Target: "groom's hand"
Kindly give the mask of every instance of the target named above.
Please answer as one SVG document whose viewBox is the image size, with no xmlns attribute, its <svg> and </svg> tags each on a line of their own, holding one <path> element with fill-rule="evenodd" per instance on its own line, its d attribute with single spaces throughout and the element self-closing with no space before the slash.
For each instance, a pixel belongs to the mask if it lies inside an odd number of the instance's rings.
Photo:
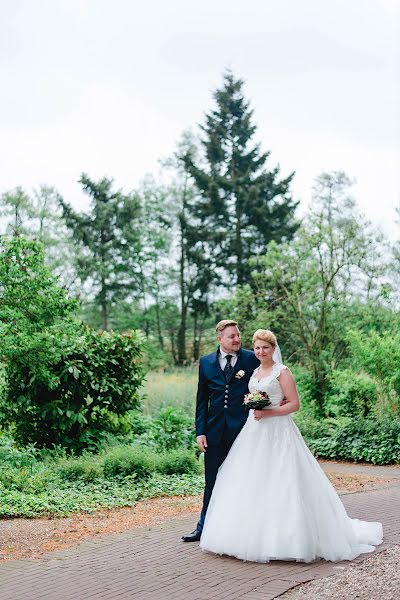
<svg viewBox="0 0 400 600">
<path fill-rule="evenodd" d="M 285 396 L 281 401 L 280 404 L 280 406 L 283 406 L 288 402 Z"/>
<path fill-rule="evenodd" d="M 205 435 L 201 435 L 196 438 L 198 446 L 201 451 L 202 452 L 206 452 L 206 448 L 208 447 L 207 442 L 206 436 Z"/>
</svg>

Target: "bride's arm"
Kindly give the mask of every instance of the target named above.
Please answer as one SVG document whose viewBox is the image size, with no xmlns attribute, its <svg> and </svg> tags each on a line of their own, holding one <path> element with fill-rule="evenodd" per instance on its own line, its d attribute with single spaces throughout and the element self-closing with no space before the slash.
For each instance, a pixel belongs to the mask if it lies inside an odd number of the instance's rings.
<svg viewBox="0 0 400 600">
<path fill-rule="evenodd" d="M 254 410 L 254 418 L 257 420 L 264 418 L 276 416 L 282 416 L 290 414 L 299 410 L 300 406 L 300 403 L 295 381 L 293 376 L 289 369 L 283 369 L 279 376 L 279 382 L 286 400 L 286 403 L 280 406 L 263 410 Z"/>
</svg>

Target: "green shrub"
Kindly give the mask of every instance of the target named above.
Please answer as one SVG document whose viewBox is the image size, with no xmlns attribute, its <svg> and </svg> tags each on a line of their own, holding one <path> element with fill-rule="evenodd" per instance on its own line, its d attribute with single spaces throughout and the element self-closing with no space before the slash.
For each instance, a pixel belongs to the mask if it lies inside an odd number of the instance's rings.
<svg viewBox="0 0 400 600">
<path fill-rule="evenodd" d="M 125 414 L 139 405 L 138 391 L 142 384 L 143 372 L 141 362 L 142 342 L 136 334 L 97 333 L 84 326 L 73 317 L 79 303 L 68 295 L 45 265 L 43 247 L 39 242 L 16 236 L 10 239 L 2 238 L 0 242 L 0 361 L 6 368 L 6 393 L 0 396 L 0 427 L 11 428 L 16 442 L 22 446 L 33 442 L 40 448 L 61 445 L 78 453 L 85 448 L 95 448 L 107 432 L 125 432 L 129 429 Z M 0 389 L 5 388 L 0 374 Z"/>
<path fill-rule="evenodd" d="M 134 436 L 138 436 L 150 431 L 152 424 L 152 418 L 144 415 L 137 411 L 130 411 L 128 416 L 129 430 L 129 435 Z"/>
<path fill-rule="evenodd" d="M 95 449 L 108 433 L 125 432 L 130 428 L 126 413 L 139 405 L 138 390 L 142 382 L 143 374 L 140 362 L 141 342 L 135 333 L 124 335 L 106 332 L 98 333 L 82 326 L 79 336 L 70 341 L 62 360 L 50 367 L 57 383 L 53 385 L 37 378 L 27 369 L 16 365 L 10 365 L 8 373 L 10 377 L 8 399 L 1 409 L 8 423 L 13 423 L 15 439 L 21 444 L 35 443 L 40 447 L 59 445 L 79 453 L 86 448 Z"/>
<path fill-rule="evenodd" d="M 61 479 L 65 481 L 74 481 L 80 479 L 88 482 L 97 480 L 103 476 L 103 470 L 102 465 L 98 459 L 92 455 L 86 455 L 75 459 L 65 459 L 56 465 L 56 472 Z"/>
<path fill-rule="evenodd" d="M 338 460 L 363 461 L 375 464 L 391 464 L 400 462 L 400 419 L 396 418 L 380 420 L 372 419 L 358 419 L 339 421 L 336 428 L 326 429 L 325 433 L 320 430 L 317 435 L 313 435 L 303 429 L 302 432 L 308 445 L 315 455 L 319 457 Z"/>
<path fill-rule="evenodd" d="M 7 489 L 30 493 L 38 493 L 42 492 L 46 489 L 47 481 L 47 475 L 44 471 L 34 472 L 27 468 L 0 468 L 0 483 Z"/>
<path fill-rule="evenodd" d="M 315 383 L 311 371 L 297 364 L 291 364 L 290 369 L 295 379 L 301 405 L 302 412 L 312 415 L 317 412 Z"/>
<path fill-rule="evenodd" d="M 106 454 L 103 465 L 104 473 L 106 477 L 121 477 L 134 476 L 137 480 L 148 478 L 156 469 L 156 458 L 153 452 L 145 448 L 139 447 L 126 446 L 113 449 Z"/>
<path fill-rule="evenodd" d="M 157 466 L 156 467 L 158 472 L 167 475 L 194 473 L 200 473 L 200 464 L 193 451 L 185 449 L 181 449 L 179 450 L 172 450 L 163 454 L 158 456 Z"/>
<path fill-rule="evenodd" d="M 149 434 L 147 440 L 161 452 L 183 447 L 190 448 L 195 448 L 195 436 L 193 418 L 188 418 L 179 408 L 170 407 L 161 410 L 156 417 L 152 420 Z"/>
<path fill-rule="evenodd" d="M 301 410 L 294 414 L 294 419 L 304 437 L 308 439 L 317 439 L 326 437 L 330 437 L 334 434 L 338 427 L 345 425 L 349 420 L 345 418 L 330 418 L 320 419 Z"/>
<path fill-rule="evenodd" d="M 332 414 L 336 416 L 361 417 L 365 417 L 369 416 L 376 406 L 378 397 L 377 386 L 373 379 L 368 375 L 364 373 L 357 373 L 349 369 L 345 369 L 332 372 L 329 378 L 329 392 L 325 398 L 325 407 L 328 414 Z"/>
<path fill-rule="evenodd" d="M 23 449 L 18 449 L 13 446 L 9 445 L 0 446 L 0 465 L 9 467 L 24 468 L 30 467 L 36 463 L 38 456 L 38 452 L 36 448 L 32 446 L 29 446 Z"/>
<path fill-rule="evenodd" d="M 5 401 L 7 389 L 6 384 L 6 364 L 2 362 L 0 362 L 0 404 Z"/>
<path fill-rule="evenodd" d="M 357 331 L 352 331 L 348 333 L 348 341 L 350 346 L 353 368 L 364 371 L 370 375 L 377 381 L 383 384 L 383 387 L 389 397 L 391 406 L 390 410 L 400 416 L 400 336 L 399 323 L 394 320 L 396 331 L 376 332 L 372 332 L 367 335 Z"/>
</svg>

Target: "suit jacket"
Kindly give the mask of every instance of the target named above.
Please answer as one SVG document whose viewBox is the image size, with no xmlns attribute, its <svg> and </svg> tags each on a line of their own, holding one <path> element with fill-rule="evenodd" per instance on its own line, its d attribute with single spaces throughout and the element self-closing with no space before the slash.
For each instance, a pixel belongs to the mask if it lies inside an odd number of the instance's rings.
<svg viewBox="0 0 400 600">
<path fill-rule="evenodd" d="M 231 379 L 228 383 L 219 363 L 218 351 L 200 358 L 198 387 L 196 403 L 196 435 L 206 435 L 208 444 L 218 444 L 224 434 L 233 440 L 241 430 L 248 416 L 248 412 L 243 405 L 243 399 L 248 390 L 249 380 L 255 369 L 260 363 L 252 351 L 240 349 L 237 354 L 237 359 Z M 244 371 L 244 376 L 240 378 L 235 377 L 239 371 Z"/>
</svg>

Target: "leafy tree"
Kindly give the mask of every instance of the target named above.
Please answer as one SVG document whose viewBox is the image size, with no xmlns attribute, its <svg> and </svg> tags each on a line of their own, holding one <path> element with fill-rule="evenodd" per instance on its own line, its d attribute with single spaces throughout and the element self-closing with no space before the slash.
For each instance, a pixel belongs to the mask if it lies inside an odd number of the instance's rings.
<svg viewBox="0 0 400 600">
<path fill-rule="evenodd" d="M 384 272 L 384 265 L 374 263 L 374 257 L 379 254 L 380 241 L 358 213 L 354 202 L 348 195 L 350 181 L 341 171 L 318 176 L 314 190 L 314 204 L 292 242 L 278 246 L 275 242 L 271 242 L 265 255 L 254 261 L 253 276 L 256 292 L 246 286 L 238 292 L 238 305 L 242 317 L 247 316 L 247 328 L 267 325 L 280 334 L 285 356 L 291 356 L 307 366 L 311 370 L 318 409 L 323 412 L 323 402 L 327 387 L 327 377 L 330 371 L 338 366 L 346 352 L 345 336 L 348 316 L 355 300 L 366 302 L 373 296 L 378 304 L 380 285 Z M 371 280 L 375 282 L 375 291 L 372 295 Z"/>
<path fill-rule="evenodd" d="M 176 338 L 177 352 L 175 362 L 182 365 L 188 361 L 188 328 L 191 324 L 193 330 L 192 353 L 193 360 L 197 360 L 199 356 L 201 339 L 209 312 L 210 297 L 214 289 L 215 274 L 213 262 L 208 254 L 204 243 L 199 237 L 198 233 L 202 226 L 201 220 L 195 214 L 195 208 L 199 201 L 199 192 L 193 184 L 185 167 L 185 162 L 189 156 L 193 159 L 198 155 L 197 141 L 190 131 L 185 131 L 182 136 L 173 157 L 163 164 L 173 170 L 174 175 L 172 183 L 169 187 L 172 207 L 174 215 L 173 226 L 175 241 L 174 255 L 177 263 L 176 280 L 179 292 L 180 319 Z"/>
<path fill-rule="evenodd" d="M 144 331 L 148 337 L 153 324 L 160 348 L 164 351 L 165 347 L 162 319 L 163 306 L 170 294 L 170 289 L 172 276 L 171 271 L 171 249 L 173 238 L 172 228 L 174 216 L 168 187 L 158 184 L 152 177 L 148 176 L 144 180 L 137 193 L 141 204 L 141 249 L 139 257 L 141 300 L 143 311 Z"/>
<path fill-rule="evenodd" d="M 68 297 L 64 289 L 57 285 L 57 280 L 45 265 L 43 247 L 39 242 L 26 239 L 20 236 L 15 236 L 8 240 L 3 237 L 0 247 L 0 360 L 6 364 L 6 376 L 7 384 L 20 385 L 20 402 L 29 402 L 24 393 L 24 380 L 28 377 L 37 382 L 41 382 L 50 388 L 58 383 L 51 369 L 52 365 L 61 360 L 70 337 L 76 336 L 78 325 L 72 317 L 77 307 L 76 301 Z M 6 397 L 4 404 L 1 419 L 4 423 L 12 423 L 15 406 L 12 398 Z"/>
<path fill-rule="evenodd" d="M 138 291 L 140 284 L 139 254 L 141 249 L 140 218 L 140 202 L 135 194 L 125 195 L 120 191 L 112 191 L 113 181 L 105 177 L 96 183 L 85 174 L 81 175 L 80 182 L 92 201 L 90 214 L 79 214 L 67 203 L 60 199 L 66 224 L 73 234 L 74 239 L 79 249 L 79 254 L 76 267 L 81 280 L 87 284 L 88 292 L 93 294 L 95 305 L 100 308 L 103 330 L 108 329 L 110 307 L 115 303 Z"/>
<path fill-rule="evenodd" d="M 0 245 L 0 357 L 9 364 L 17 363 L 36 372 L 35 377 L 42 377 L 52 384 L 53 380 L 47 366 L 60 359 L 64 351 L 66 336 L 75 334 L 78 329 L 73 316 L 77 308 L 77 301 L 68 297 L 66 291 L 58 285 L 58 281 L 45 264 L 43 246 L 40 242 L 20 236 L 14 236 L 10 239 L 2 238 Z"/>
<path fill-rule="evenodd" d="M 399 292 L 400 270 L 400 239 L 397 239 L 392 248 L 393 259 L 392 270 L 391 268 L 392 285 L 388 289 L 389 294 L 397 301 L 397 306 L 399 303 Z M 396 224 L 400 227 L 400 205 L 396 208 L 397 218 Z"/>
<path fill-rule="evenodd" d="M 32 205 L 31 200 L 27 193 L 20 187 L 18 187 L 13 190 L 5 192 L 1 197 L 1 204 L 3 207 L 3 216 L 11 218 L 8 228 L 8 232 L 22 233 L 26 231 L 26 226 L 32 212 Z"/>
<path fill-rule="evenodd" d="M 202 196 L 191 209 L 191 215 L 202 224 L 197 230 L 197 240 L 204 250 L 204 256 L 212 258 L 220 275 L 228 274 L 230 279 L 239 284 L 250 282 L 249 259 L 264 251 L 271 240 L 280 241 L 291 238 L 297 227 L 293 214 L 298 203 L 293 201 L 289 190 L 294 174 L 279 180 L 279 166 L 268 171 L 266 164 L 270 152 L 262 153 L 259 145 L 253 142 L 256 127 L 252 122 L 253 113 L 243 95 L 243 82 L 228 71 L 224 76 L 223 86 L 214 93 L 216 108 L 207 114 L 205 124 L 201 127 L 203 156 L 202 160 L 196 160 L 189 151 L 186 157 L 186 169 L 195 182 Z"/>
<path fill-rule="evenodd" d="M 61 206 L 62 197 L 54 187 L 46 185 L 40 185 L 39 188 L 34 190 L 32 200 L 31 220 L 29 224 L 29 235 L 37 239 L 43 243 L 45 251 L 45 261 L 55 275 L 56 274 L 69 289 L 75 290 L 75 283 L 77 275 L 73 265 L 76 261 L 75 250 L 70 233 L 66 226 L 63 218 Z"/>
<path fill-rule="evenodd" d="M 2 195 L 0 202 L 4 208 L 3 213 L 6 218 L 4 222 L 4 232 L 10 234 L 22 234 L 32 239 L 37 239 L 43 243 L 45 251 L 45 261 L 55 275 L 59 276 L 65 285 L 72 289 L 76 276 L 73 266 L 74 248 L 72 244 L 71 237 L 62 218 L 62 211 L 60 205 L 61 196 L 53 186 L 41 185 L 30 194 L 19 187 Z"/>
</svg>

